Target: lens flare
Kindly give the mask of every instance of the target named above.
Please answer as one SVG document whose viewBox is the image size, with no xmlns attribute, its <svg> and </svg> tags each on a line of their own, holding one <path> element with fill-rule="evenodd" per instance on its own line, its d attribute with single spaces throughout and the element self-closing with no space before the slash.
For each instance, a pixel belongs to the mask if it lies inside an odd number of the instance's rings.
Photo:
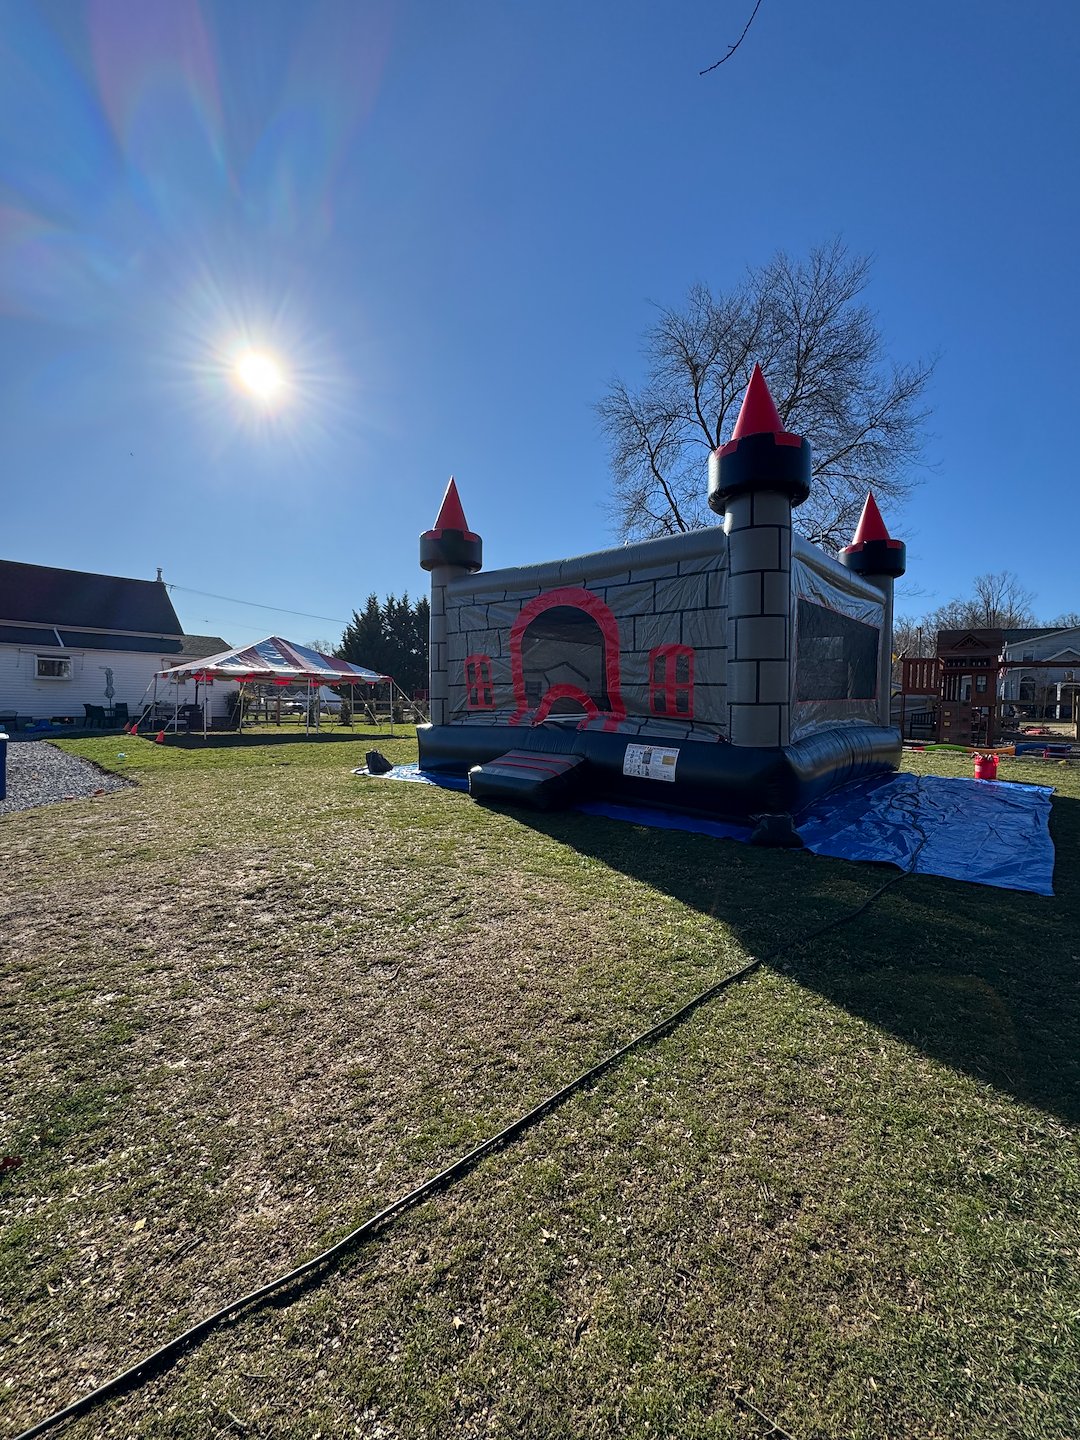
<svg viewBox="0 0 1080 1440">
<path fill-rule="evenodd" d="M 270 403 L 278 398 L 285 384 L 284 372 L 278 361 L 271 355 L 263 351 L 251 350 L 243 353 L 236 362 L 234 374 L 241 387 L 256 399 L 264 403 Z"/>
</svg>

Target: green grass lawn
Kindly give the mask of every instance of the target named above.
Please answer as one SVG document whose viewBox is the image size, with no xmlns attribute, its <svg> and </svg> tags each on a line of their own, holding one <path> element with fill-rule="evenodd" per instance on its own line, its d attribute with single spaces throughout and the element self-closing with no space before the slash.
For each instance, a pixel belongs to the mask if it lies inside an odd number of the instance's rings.
<svg viewBox="0 0 1080 1440">
<path fill-rule="evenodd" d="M 859 919 L 766 965 L 652 1048 L 640 1051 L 443 1195 L 410 1212 L 320 1278 L 220 1328 L 170 1370 L 68 1427 L 66 1437 L 554 1437 L 767 1438 L 772 1420 L 797 1440 L 1076 1437 L 1080 1402 L 1080 1193 L 1078 1029 L 1080 770 L 1005 760 L 1001 776 L 1058 786 L 1052 822 L 1059 854 L 1053 900 L 919 876 L 895 884 Z M 1 920 L 4 944 L 0 1151 L 24 1162 L 0 1174 L 0 1426 L 13 1435 L 236 1295 L 306 1258 L 721 975 L 856 908 L 892 871 L 579 816 L 486 811 L 459 794 L 351 776 L 371 743 L 397 761 L 416 758 L 412 738 L 303 739 L 265 734 L 236 745 L 185 748 L 120 737 L 64 745 L 140 782 L 122 793 L 6 817 Z M 928 772 L 970 775 L 968 759 L 937 754 L 907 762 Z"/>
</svg>

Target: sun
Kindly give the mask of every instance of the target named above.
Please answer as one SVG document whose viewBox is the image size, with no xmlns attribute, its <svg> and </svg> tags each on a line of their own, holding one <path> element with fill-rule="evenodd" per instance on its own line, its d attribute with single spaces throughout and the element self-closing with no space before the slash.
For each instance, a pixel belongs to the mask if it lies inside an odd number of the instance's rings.
<svg viewBox="0 0 1080 1440">
<path fill-rule="evenodd" d="M 278 398 L 285 384 L 285 376 L 281 365 L 274 357 L 264 351 L 248 350 L 242 354 L 236 362 L 234 374 L 241 387 L 256 399 L 268 404 Z"/>
</svg>

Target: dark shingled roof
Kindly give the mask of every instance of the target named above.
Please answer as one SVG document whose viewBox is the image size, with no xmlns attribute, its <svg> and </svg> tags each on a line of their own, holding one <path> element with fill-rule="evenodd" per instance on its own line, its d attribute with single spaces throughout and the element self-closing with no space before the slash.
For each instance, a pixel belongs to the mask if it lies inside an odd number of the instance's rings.
<svg viewBox="0 0 1080 1440">
<path fill-rule="evenodd" d="M 178 664 L 184 660 L 205 658 L 231 648 L 222 637 L 191 636 L 157 637 L 119 635 L 68 629 L 7 626 L 0 624 L 0 643 L 43 649 L 128 651 L 173 656 Z"/>
<path fill-rule="evenodd" d="M 181 640 L 180 659 L 200 659 L 219 654 L 231 648 L 228 642 L 221 637 L 184 635 Z"/>
<path fill-rule="evenodd" d="M 0 625 L 0 643 L 41 650 L 65 651 L 98 650 L 156 654 L 181 658 L 181 636 L 167 638 L 121 635 L 104 632 L 51 628 L 41 629 Z"/>
<path fill-rule="evenodd" d="M 164 583 L 100 575 L 10 561 L 0 561 L 0 621 L 35 622 L 50 626 L 79 626 L 101 631 L 126 630 L 181 636 L 182 628 Z"/>
</svg>

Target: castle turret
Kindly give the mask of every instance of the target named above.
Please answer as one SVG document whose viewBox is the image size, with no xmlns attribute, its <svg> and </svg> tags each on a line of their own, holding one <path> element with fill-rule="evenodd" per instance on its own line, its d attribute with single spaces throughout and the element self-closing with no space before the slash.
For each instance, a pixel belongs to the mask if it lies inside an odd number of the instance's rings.
<svg viewBox="0 0 1080 1440">
<path fill-rule="evenodd" d="M 454 577 L 482 569 L 482 539 L 468 528 L 454 478 L 451 477 L 433 528 L 420 536 L 420 564 L 431 576 L 429 651 L 429 703 L 431 720 L 434 725 L 449 723 L 449 683 L 446 604 L 446 585 Z"/>
<path fill-rule="evenodd" d="M 710 455 L 708 503 L 715 512 L 723 515 L 729 550 L 727 683 L 730 721 L 729 738 L 734 745 L 774 747 L 790 743 L 791 641 L 790 637 L 792 510 L 810 495 L 811 445 L 802 437 L 785 431 L 759 366 L 755 365 L 731 440 Z"/>
<path fill-rule="evenodd" d="M 868 492 L 852 543 L 838 552 L 838 559 L 842 564 L 881 591 L 884 599 L 884 615 L 879 647 L 878 690 L 878 721 L 883 726 L 891 726 L 892 650 L 894 608 L 894 581 L 906 572 L 906 547 L 904 542 L 890 538 L 872 492 Z"/>
</svg>

